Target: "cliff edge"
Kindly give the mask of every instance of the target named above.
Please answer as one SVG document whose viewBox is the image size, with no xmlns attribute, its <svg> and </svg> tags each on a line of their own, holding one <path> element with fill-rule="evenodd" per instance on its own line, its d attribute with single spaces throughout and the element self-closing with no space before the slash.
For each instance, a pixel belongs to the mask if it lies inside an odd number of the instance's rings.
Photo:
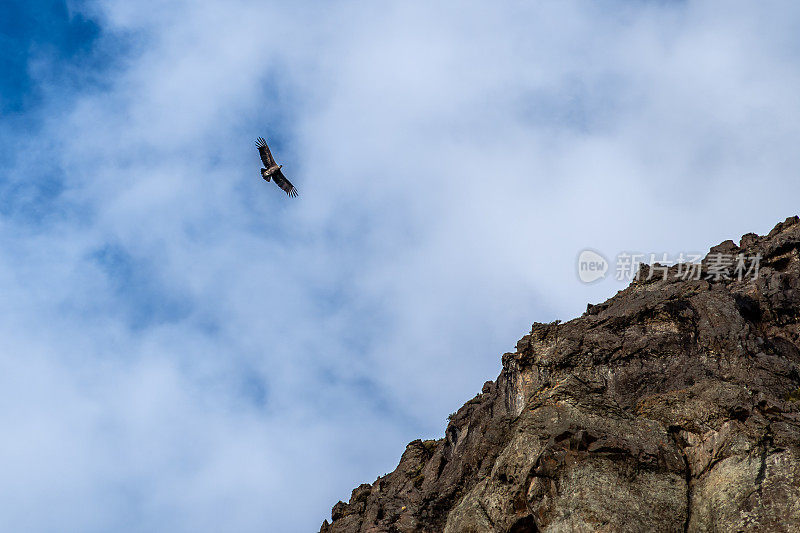
<svg viewBox="0 0 800 533">
<path fill-rule="evenodd" d="M 334 505 L 331 523 L 323 522 L 321 533 L 390 532 L 596 532 L 800 531 L 800 219 L 792 216 L 765 236 L 745 235 L 738 246 L 729 240 L 711 249 L 698 278 L 680 274 L 684 265 L 670 266 L 666 278 L 643 267 L 639 279 L 602 304 L 589 306 L 585 315 L 565 323 L 537 324 L 518 343 L 516 352 L 504 354 L 502 374 L 452 415 L 443 439 L 409 443 L 396 470 L 354 490 L 349 502 Z M 713 271 L 713 255 L 759 257 L 758 275 L 718 276 Z"/>
</svg>

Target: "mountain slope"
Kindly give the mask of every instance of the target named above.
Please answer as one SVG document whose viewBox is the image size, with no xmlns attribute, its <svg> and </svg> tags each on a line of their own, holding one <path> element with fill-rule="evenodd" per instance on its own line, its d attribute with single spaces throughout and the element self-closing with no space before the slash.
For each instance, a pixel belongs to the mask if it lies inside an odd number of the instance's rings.
<svg viewBox="0 0 800 533">
<path fill-rule="evenodd" d="M 516 352 L 504 354 L 502 374 L 454 414 L 441 440 L 410 442 L 395 471 L 354 490 L 349 503 L 339 502 L 321 529 L 322 533 L 442 531 L 449 533 L 567 531 L 800 531 L 800 220 L 795 216 L 776 226 L 767 236 L 745 235 L 738 246 L 729 240 L 713 248 L 704 261 L 700 280 L 675 277 L 681 267 L 671 267 L 665 280 L 662 272 L 643 267 L 638 280 L 601 305 L 589 306 L 585 315 L 565 323 L 537 324 L 518 342 Z M 719 278 L 714 271 L 720 253 L 732 258 L 739 254 L 761 257 L 758 276 Z"/>
</svg>

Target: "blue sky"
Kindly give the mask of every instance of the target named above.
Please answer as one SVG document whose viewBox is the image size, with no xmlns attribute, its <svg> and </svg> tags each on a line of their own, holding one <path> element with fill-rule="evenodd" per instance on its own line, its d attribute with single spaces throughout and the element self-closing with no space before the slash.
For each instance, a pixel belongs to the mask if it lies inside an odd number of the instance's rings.
<svg viewBox="0 0 800 533">
<path fill-rule="evenodd" d="M 76 68 L 102 68 L 92 57 L 92 50 L 100 34 L 100 28 L 95 22 L 83 16 L 79 11 L 71 12 L 64 1 L 38 1 L 34 2 L 9 2 L 4 7 L 4 16 L 0 24 L 0 31 L 4 52 L 0 66 L 0 89 L 2 93 L 2 113 L 22 113 L 42 104 L 43 97 L 41 83 L 36 77 L 40 76 L 51 79 L 58 79 L 59 85 L 63 84 L 75 91 L 75 80 L 69 78 Z M 48 71 L 35 76 L 28 70 L 34 61 L 43 57 L 47 58 Z"/>
<path fill-rule="evenodd" d="M 0 347 L 0 422 L 6 430 L 0 458 L 0 531 L 307 531 L 317 528 L 337 500 L 394 468 L 407 441 L 443 436 L 447 416 L 499 374 L 501 357 L 536 321 L 567 320 L 622 287 L 611 280 L 583 286 L 574 272 L 577 253 L 588 246 L 612 257 L 620 251 L 691 253 L 750 231 L 763 233 L 797 210 L 800 124 L 800 10 L 792 2 L 658 2 L 404 3 L 211 1 L 10 2 L 0 28 Z M 259 175 L 254 138 L 264 135 L 301 196 L 290 200 Z"/>
</svg>

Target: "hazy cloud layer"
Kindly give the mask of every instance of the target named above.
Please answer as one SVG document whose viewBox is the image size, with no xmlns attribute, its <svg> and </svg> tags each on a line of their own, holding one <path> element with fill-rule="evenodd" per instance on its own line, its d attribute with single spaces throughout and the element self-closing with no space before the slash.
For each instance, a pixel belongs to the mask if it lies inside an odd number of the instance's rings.
<svg viewBox="0 0 800 533">
<path fill-rule="evenodd" d="M 407 441 L 442 436 L 447 416 L 500 372 L 500 357 L 536 321 L 572 318 L 621 287 L 609 280 L 588 287 L 578 281 L 574 265 L 579 250 L 664 252 L 697 251 L 749 231 L 767 232 L 774 223 L 796 212 L 800 83 L 800 9 L 790 2 L 636 2 L 270 3 L 266 2 L 104 2 L 70 5 L 73 16 L 100 29 L 92 42 L 94 57 L 66 81 L 47 65 L 58 58 L 30 55 L 30 74 L 43 103 L 28 113 L 36 128 L 21 128 L 19 116 L 4 127 L 0 273 L 0 422 L 6 433 L 0 456 L 0 529 L 11 531 L 310 531 L 357 485 L 393 469 Z M 261 180 L 253 139 L 264 135 L 301 196 L 294 201 Z"/>
</svg>

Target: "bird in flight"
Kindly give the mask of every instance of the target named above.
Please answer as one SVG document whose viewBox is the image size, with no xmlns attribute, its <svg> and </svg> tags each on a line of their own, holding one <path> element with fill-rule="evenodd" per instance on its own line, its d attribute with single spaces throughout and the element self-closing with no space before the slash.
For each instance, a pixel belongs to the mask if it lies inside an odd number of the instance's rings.
<svg viewBox="0 0 800 533">
<path fill-rule="evenodd" d="M 277 165 L 264 139 L 260 136 L 256 141 L 256 145 L 263 163 L 266 168 L 261 168 L 261 174 L 264 180 L 268 182 L 272 179 L 276 185 L 286 192 L 289 197 L 297 197 L 298 194 L 296 189 L 282 173 L 281 169 L 283 165 Z"/>
</svg>

